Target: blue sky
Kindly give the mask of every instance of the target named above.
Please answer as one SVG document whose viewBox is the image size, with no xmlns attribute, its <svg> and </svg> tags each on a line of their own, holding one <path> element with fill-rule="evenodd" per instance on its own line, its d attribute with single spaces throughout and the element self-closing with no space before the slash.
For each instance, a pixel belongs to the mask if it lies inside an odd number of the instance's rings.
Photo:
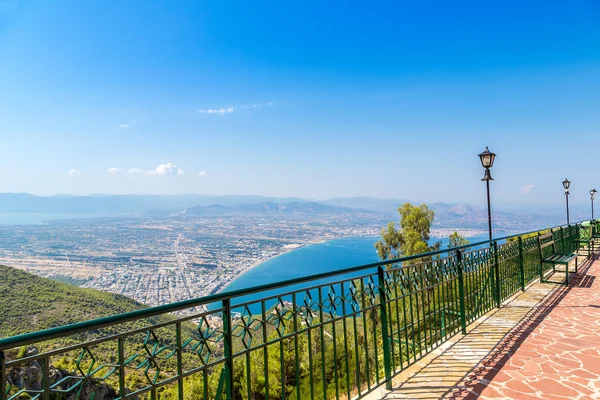
<svg viewBox="0 0 600 400">
<path fill-rule="evenodd" d="M 476 155 L 487 146 L 499 155 L 492 171 L 494 203 L 507 206 L 563 205 L 561 181 L 567 176 L 572 182 L 572 202 L 586 202 L 590 188 L 600 186 L 600 4 L 594 0 L 548 1 L 461 2 L 245 1 L 34 1 L 0 0 L 0 192 L 61 193 L 175 193 L 252 194 L 314 198 L 361 196 L 485 204 L 483 172 Z"/>
</svg>

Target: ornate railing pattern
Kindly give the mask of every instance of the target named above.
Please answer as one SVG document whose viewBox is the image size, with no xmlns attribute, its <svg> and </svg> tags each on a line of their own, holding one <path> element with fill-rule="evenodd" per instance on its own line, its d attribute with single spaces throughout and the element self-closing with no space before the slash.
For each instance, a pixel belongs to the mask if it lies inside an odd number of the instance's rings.
<svg viewBox="0 0 600 400">
<path fill-rule="evenodd" d="M 0 400 L 28 398 L 39 399 L 147 398 L 156 399 L 346 399 L 361 397 L 383 383 L 390 384 L 392 377 L 456 334 L 466 331 L 466 326 L 551 270 L 540 263 L 537 235 L 529 233 L 413 256 L 252 288 L 224 293 L 9 338 L 0 339 Z M 579 236 L 579 224 L 552 229 L 557 246 L 563 251 L 576 251 L 574 241 Z M 205 311 L 177 318 L 168 313 L 201 307 Z"/>
</svg>

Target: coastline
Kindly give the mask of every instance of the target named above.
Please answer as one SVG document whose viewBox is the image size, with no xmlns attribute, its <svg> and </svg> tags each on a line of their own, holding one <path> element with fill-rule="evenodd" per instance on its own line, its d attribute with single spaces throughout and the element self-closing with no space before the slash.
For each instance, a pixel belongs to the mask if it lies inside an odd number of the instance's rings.
<svg viewBox="0 0 600 400">
<path fill-rule="evenodd" d="M 283 251 L 277 254 L 264 259 L 265 260 L 259 260 L 245 268 L 225 285 L 214 293 L 221 293 L 227 290 L 230 285 L 241 277 L 257 267 L 269 261 L 276 259 L 276 258 L 292 252 L 299 249 L 314 245 L 322 244 L 337 240 L 343 239 L 356 238 L 368 238 L 372 237 L 374 238 L 379 237 L 375 235 L 373 236 L 344 236 L 335 238 L 323 239 L 317 240 L 312 242 L 298 243 L 293 243 L 293 247 Z"/>
<path fill-rule="evenodd" d="M 279 253 L 261 260 L 257 261 L 245 268 L 238 274 L 229 281 L 226 285 L 222 287 L 214 293 L 220 293 L 225 291 L 236 281 L 249 272 L 262 265 L 279 257 L 299 249 L 314 245 L 323 244 L 342 239 L 362 238 L 360 239 L 371 238 L 376 239 L 380 237 L 379 235 L 367 235 L 363 236 L 346 236 L 316 240 L 311 242 L 299 243 L 295 243 L 291 244 L 292 247 L 284 250 Z M 438 228 L 430 238 L 435 240 L 446 239 L 449 234 L 456 231 L 467 237 L 475 236 L 481 234 L 480 230 L 476 229 L 454 229 Z M 289 246 L 291 245 L 285 245 L 282 247 Z"/>
<path fill-rule="evenodd" d="M 319 242 L 317 243 L 299 243 L 295 244 L 294 243 L 295 247 L 289 248 L 279 253 L 266 258 L 263 260 L 256 261 L 256 262 L 243 269 L 241 273 L 236 276 L 230 283 L 246 273 L 251 270 L 266 262 L 288 253 L 290 253 L 301 248 L 315 244 L 322 243 L 324 242 Z"/>
<path fill-rule="evenodd" d="M 259 260 L 245 268 L 224 286 L 213 294 L 220 293 L 226 291 L 229 286 L 235 281 L 250 271 L 259 266 L 267 262 L 283 255 L 294 251 L 314 244 L 318 244 L 326 242 L 327 240 L 318 242 L 302 243 L 296 243 L 294 247 L 283 251 L 279 253 L 266 258 L 262 260 Z"/>
</svg>

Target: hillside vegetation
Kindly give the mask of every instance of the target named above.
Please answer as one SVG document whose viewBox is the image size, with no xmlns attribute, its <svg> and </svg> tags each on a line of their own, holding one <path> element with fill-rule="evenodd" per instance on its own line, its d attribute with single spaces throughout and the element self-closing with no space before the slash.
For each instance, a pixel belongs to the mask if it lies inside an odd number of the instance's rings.
<svg viewBox="0 0 600 400">
<path fill-rule="evenodd" d="M 82 288 L 36 276 L 20 270 L 0 265 L 0 322 L 0 337 L 6 337 L 102 317 L 140 309 L 146 306 L 124 296 Z"/>
</svg>

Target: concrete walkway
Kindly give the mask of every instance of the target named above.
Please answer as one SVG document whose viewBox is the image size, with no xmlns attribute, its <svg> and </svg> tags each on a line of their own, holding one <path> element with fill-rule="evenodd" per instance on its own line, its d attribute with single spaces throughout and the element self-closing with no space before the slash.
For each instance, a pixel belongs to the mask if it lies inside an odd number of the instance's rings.
<svg viewBox="0 0 600 400">
<path fill-rule="evenodd" d="M 579 273 L 573 278 L 568 287 L 551 283 L 534 283 L 525 291 L 506 301 L 500 309 L 493 310 L 469 326 L 467 335 L 458 335 L 419 362 L 395 377 L 393 383 L 394 389 L 390 392 L 381 388 L 370 395 L 368 399 L 465 399 L 483 398 L 538 399 L 600 399 L 600 283 L 595 281 L 596 275 L 600 274 L 600 261 L 584 262 L 581 256 Z M 556 274 L 557 279 L 563 278 L 565 274 Z"/>
</svg>

